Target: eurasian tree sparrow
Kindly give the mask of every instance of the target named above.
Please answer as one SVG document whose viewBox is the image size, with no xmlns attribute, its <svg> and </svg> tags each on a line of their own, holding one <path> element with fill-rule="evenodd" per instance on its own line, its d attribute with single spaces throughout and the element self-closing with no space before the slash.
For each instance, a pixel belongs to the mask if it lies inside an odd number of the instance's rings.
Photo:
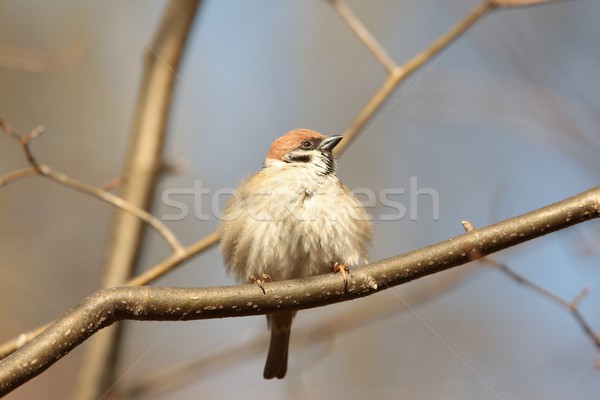
<svg viewBox="0 0 600 400">
<path fill-rule="evenodd" d="M 297 129 L 287 133 L 273 142 L 261 170 L 241 184 L 228 205 L 220 228 L 221 248 L 228 271 L 241 282 L 254 282 L 264 276 L 274 281 L 300 278 L 329 272 L 337 265 L 354 266 L 367 262 L 367 245 L 371 240 L 371 224 L 368 214 L 355 196 L 336 176 L 336 164 L 331 150 L 342 140 L 341 136 L 327 137 L 308 129 Z M 263 378 L 282 378 L 286 375 L 290 330 L 295 311 L 286 311 L 266 315 L 272 333 Z"/>
</svg>

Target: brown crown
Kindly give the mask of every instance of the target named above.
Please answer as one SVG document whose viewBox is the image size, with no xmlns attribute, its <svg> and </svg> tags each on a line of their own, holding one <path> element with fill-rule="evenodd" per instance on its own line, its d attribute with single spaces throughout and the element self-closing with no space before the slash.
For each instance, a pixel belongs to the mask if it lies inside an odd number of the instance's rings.
<svg viewBox="0 0 600 400">
<path fill-rule="evenodd" d="M 299 146 L 305 140 L 315 138 L 321 139 L 325 136 L 313 130 L 301 128 L 290 131 L 278 138 L 273 142 L 267 155 L 267 159 L 283 160 L 283 156 Z"/>
</svg>

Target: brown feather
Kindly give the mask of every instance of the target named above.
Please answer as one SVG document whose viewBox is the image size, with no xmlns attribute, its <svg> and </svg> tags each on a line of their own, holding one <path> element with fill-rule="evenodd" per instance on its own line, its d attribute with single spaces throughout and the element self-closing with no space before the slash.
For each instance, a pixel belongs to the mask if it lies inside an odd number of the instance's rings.
<svg viewBox="0 0 600 400">
<path fill-rule="evenodd" d="M 325 136 L 315 131 L 309 129 L 299 128 L 288 132 L 274 141 L 267 155 L 268 159 L 282 160 L 283 156 L 299 146 L 302 141 L 315 138 L 320 139 L 324 138 Z"/>
<path fill-rule="evenodd" d="M 263 377 L 266 379 L 276 378 L 281 379 L 285 377 L 287 371 L 289 343 L 292 321 L 296 313 L 295 311 L 269 314 L 267 317 L 271 330 L 271 336 L 268 354 L 264 370 Z"/>
</svg>

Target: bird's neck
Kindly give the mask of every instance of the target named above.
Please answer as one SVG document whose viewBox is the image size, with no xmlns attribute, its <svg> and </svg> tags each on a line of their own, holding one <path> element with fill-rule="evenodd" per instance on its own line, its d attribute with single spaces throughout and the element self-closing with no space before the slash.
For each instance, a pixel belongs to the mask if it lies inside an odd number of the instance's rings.
<svg viewBox="0 0 600 400">
<path fill-rule="evenodd" d="M 321 168 L 317 165 L 311 163 L 307 164 L 301 164 L 287 163 L 282 161 L 267 159 L 260 173 L 265 178 L 265 184 L 275 189 L 279 188 L 285 190 L 293 188 L 297 191 L 306 191 L 312 193 L 317 193 L 325 190 L 326 186 L 332 184 L 339 185 L 339 180 L 335 173 L 323 174 Z"/>
</svg>

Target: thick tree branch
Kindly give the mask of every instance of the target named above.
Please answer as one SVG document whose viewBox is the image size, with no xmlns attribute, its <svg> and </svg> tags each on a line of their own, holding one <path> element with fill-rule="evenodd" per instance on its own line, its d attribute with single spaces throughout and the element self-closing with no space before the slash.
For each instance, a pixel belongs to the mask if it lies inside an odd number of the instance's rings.
<svg viewBox="0 0 600 400">
<path fill-rule="evenodd" d="M 185 247 L 183 251 L 172 255 L 146 271 L 126 282 L 125 286 L 136 286 L 147 285 L 170 271 L 196 255 L 212 247 L 218 243 L 219 237 L 217 233 L 213 232 L 200 239 L 189 246 Z M 45 325 L 21 334 L 12 340 L 8 341 L 0 346 L 0 359 L 6 357 L 31 340 L 46 328 L 54 322 L 51 322 Z"/>
<path fill-rule="evenodd" d="M 151 46 L 147 46 L 146 63 L 132 128 L 123 176 L 128 182 L 121 194 L 124 199 L 142 209 L 150 209 L 158 175 L 163 163 L 163 151 L 166 134 L 166 128 L 170 112 L 178 69 L 184 52 L 184 48 L 201 0 L 171 0 L 167 5 Z M 117 212 L 109 235 L 110 241 L 107 251 L 107 260 L 102 285 L 106 287 L 124 285 L 132 275 L 139 257 L 145 226 L 139 219 L 127 212 Z M 117 325 L 94 339 L 87 352 L 79 381 L 75 398 L 79 400 L 94 400 L 102 396 L 112 387 L 114 371 L 119 351 L 119 341 L 121 331 Z M 110 10 L 118 17 L 115 11 Z"/>
<path fill-rule="evenodd" d="M 600 216 L 600 186 L 583 193 L 517 217 L 506 220 L 421 249 L 354 269 L 345 294 L 343 280 L 336 274 L 320 275 L 302 279 L 265 284 L 266 295 L 254 285 L 245 285 L 194 289 L 188 288 L 127 287 L 102 289 L 90 296 L 30 342 L 0 362 L 0 396 L 5 394 L 42 372 L 100 329 L 124 319 L 174 321 L 245 316 L 263 314 L 284 310 L 308 309 L 371 295 L 382 290 L 457 266 L 501 250 L 544 235 Z"/>
<path fill-rule="evenodd" d="M 331 344 L 337 337 L 396 316 L 400 313 L 420 306 L 437 298 L 463 281 L 474 270 L 465 266 L 447 274 L 441 279 L 422 285 L 418 285 L 402 292 L 402 302 L 387 301 L 383 296 L 375 302 L 371 301 L 357 302 L 350 308 L 338 311 L 326 317 L 314 320 L 310 323 L 297 324 L 294 328 L 294 352 L 303 352 L 316 345 L 322 349 L 316 357 L 325 357 L 331 350 Z M 265 353 L 268 344 L 262 335 L 255 335 L 251 337 L 240 338 L 234 344 L 228 343 L 227 347 L 203 354 L 196 359 L 186 360 L 160 368 L 153 373 L 146 374 L 123 384 L 116 393 L 117 398 L 134 399 L 169 397 L 166 392 L 176 390 L 193 383 L 197 384 L 218 374 Z M 313 358 L 311 365 L 317 359 Z"/>
</svg>

